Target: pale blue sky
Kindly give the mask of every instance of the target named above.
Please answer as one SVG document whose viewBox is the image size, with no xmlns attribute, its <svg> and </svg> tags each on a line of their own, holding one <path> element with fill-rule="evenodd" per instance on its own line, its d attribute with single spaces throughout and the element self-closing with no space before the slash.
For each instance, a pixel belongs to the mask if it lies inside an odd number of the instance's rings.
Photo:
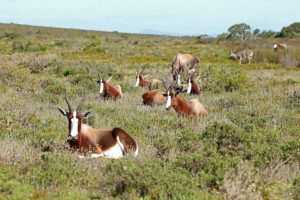
<svg viewBox="0 0 300 200">
<path fill-rule="evenodd" d="M 113 31 L 139 33 L 146 29 L 150 29 L 168 33 L 175 33 L 187 35 L 193 35 L 204 34 L 215 35 L 224 32 L 233 24 L 244 22 L 248 24 L 253 28 L 258 28 L 262 30 L 271 30 L 279 31 L 283 27 L 295 22 L 300 22 L 300 0 L 180 0 L 174 0 L 170 1 L 162 0 L 0 0 L 0 22 L 5 23 L 12 23 L 57 27 Z"/>
</svg>

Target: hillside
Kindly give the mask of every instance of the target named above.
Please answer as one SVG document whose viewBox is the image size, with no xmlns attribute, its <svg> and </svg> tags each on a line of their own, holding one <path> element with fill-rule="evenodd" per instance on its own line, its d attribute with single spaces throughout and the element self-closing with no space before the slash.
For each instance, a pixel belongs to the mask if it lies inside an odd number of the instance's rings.
<svg viewBox="0 0 300 200">
<path fill-rule="evenodd" d="M 231 47 L 235 51 L 243 48 L 238 40 L 220 41 L 213 39 L 198 39 L 194 37 L 182 37 L 160 36 L 39 27 L 0 23 L 0 199 L 183 199 L 300 199 L 300 43 L 300 39 L 261 39 L 246 41 L 245 45 L 255 50 L 254 64 L 241 64 L 227 58 Z M 152 107 L 143 105 L 141 95 L 149 89 L 134 88 L 137 67 L 145 67 L 145 74 L 150 74 L 150 78 L 170 77 L 171 61 L 177 52 L 189 53 L 200 57 L 199 70 L 202 76 L 201 96 L 179 95 L 187 100 L 196 98 L 208 109 L 208 116 L 196 118 L 190 117 L 179 117 L 173 109 L 166 111 L 164 106 Z M 67 108 L 64 96 L 66 87 L 71 104 L 76 107 L 82 99 L 84 86 L 87 90 L 87 99 L 81 110 L 93 112 L 84 122 L 95 128 L 109 128 L 120 127 L 130 134 L 138 143 L 140 154 L 136 157 L 130 156 L 120 159 L 80 159 L 78 152 L 73 153 L 66 150 L 64 144 L 68 134 L 68 123 L 66 118 L 62 116 L 57 107 Z M 98 77 L 98 70 L 112 74 L 112 84 L 121 84 L 124 98 L 116 101 L 110 100 L 105 101 L 99 97 L 99 86 L 91 80 Z M 287 42 L 290 47 L 287 52 L 274 52 L 272 48 L 274 42 Z"/>
</svg>

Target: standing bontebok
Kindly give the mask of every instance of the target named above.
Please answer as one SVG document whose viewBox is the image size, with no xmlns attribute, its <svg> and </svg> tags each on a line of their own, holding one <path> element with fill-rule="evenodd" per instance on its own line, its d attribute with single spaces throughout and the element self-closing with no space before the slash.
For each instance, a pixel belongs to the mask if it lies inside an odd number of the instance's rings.
<svg viewBox="0 0 300 200">
<path fill-rule="evenodd" d="M 83 115 L 81 111 L 82 106 L 86 98 L 86 94 L 84 90 L 84 96 L 76 110 L 74 110 L 68 100 L 67 91 L 65 93 L 65 99 L 68 105 L 69 110 L 68 112 L 59 107 L 58 108 L 63 115 L 67 117 L 68 121 L 69 132 L 69 136 L 67 141 L 72 149 L 83 150 L 86 155 L 86 151 L 92 151 L 91 157 L 120 158 L 131 151 L 134 151 L 134 155 L 137 156 L 138 152 L 138 148 L 135 141 L 123 130 L 119 128 L 109 129 L 95 129 L 91 127 L 86 124 L 82 123 L 82 119 L 88 116 L 92 112 L 87 112 Z"/>
<path fill-rule="evenodd" d="M 277 43 L 273 45 L 274 51 L 283 50 L 287 50 L 288 47 L 287 44 L 283 43 Z"/>
<path fill-rule="evenodd" d="M 243 59 L 247 59 L 248 60 L 248 64 L 250 64 L 252 61 L 254 51 L 250 49 L 246 49 L 242 50 L 236 53 L 236 54 L 231 50 L 229 57 L 229 58 L 238 59 L 239 61 L 239 63 L 240 65 Z"/>
<path fill-rule="evenodd" d="M 101 78 L 100 72 L 98 72 L 99 80 L 95 79 L 92 80 L 98 83 L 100 87 L 99 91 L 100 95 L 101 95 L 105 98 L 111 98 L 115 100 L 119 98 L 122 98 L 123 96 L 122 92 L 121 87 L 120 85 L 116 85 L 114 86 L 109 83 L 112 77 L 110 77 L 107 81 L 105 78 L 106 74 Z"/>
<path fill-rule="evenodd" d="M 164 84 L 164 86 L 167 92 L 166 93 L 162 93 L 162 95 L 167 97 L 166 110 L 168 110 L 172 108 L 173 107 L 178 114 L 182 116 L 194 115 L 195 116 L 203 115 L 207 115 L 208 113 L 204 107 L 199 101 L 198 99 L 193 99 L 189 101 L 184 100 L 184 99 L 177 95 L 181 92 L 180 90 L 174 91 L 172 87 L 173 87 L 173 83 L 168 89 Z"/>
<path fill-rule="evenodd" d="M 200 61 L 198 57 L 190 54 L 186 54 L 178 53 L 177 54 L 173 59 L 172 64 L 172 71 L 173 79 L 176 80 L 176 71 L 175 69 L 179 70 L 178 71 L 182 70 L 183 71 L 188 70 L 186 71 L 192 70 L 196 66 L 194 65 L 198 65 Z"/>
<path fill-rule="evenodd" d="M 136 83 L 135 87 L 149 87 L 151 83 L 152 86 L 158 86 L 158 85 L 161 81 L 157 79 L 153 79 L 150 81 L 146 79 L 149 75 L 150 74 L 143 76 L 144 69 L 145 69 L 144 67 L 140 73 L 139 74 L 139 70 L 137 68 L 136 77 Z"/>
</svg>

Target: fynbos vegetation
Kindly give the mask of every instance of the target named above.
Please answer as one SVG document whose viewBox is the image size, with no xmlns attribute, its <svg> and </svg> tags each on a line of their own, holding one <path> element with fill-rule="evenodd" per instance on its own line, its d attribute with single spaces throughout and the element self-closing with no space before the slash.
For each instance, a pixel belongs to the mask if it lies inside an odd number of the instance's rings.
<svg viewBox="0 0 300 200">
<path fill-rule="evenodd" d="M 0 199 L 267 199 L 299 199 L 300 195 L 300 59 L 300 39 L 274 38 L 263 39 L 259 37 L 259 30 L 255 32 L 257 36 L 249 35 L 249 28 L 243 25 L 245 32 L 239 32 L 234 28 L 230 38 L 224 36 L 222 40 L 203 37 L 185 37 L 155 36 L 48 28 L 16 25 L 0 24 Z M 110 131 L 119 126 L 135 140 L 139 155 L 134 156 L 135 147 L 121 159 L 91 158 L 92 151 L 69 151 L 66 142 L 69 133 L 68 120 L 57 111 L 57 106 L 65 103 L 65 88 L 73 105 L 80 105 L 86 87 L 86 102 L 80 107 L 82 111 L 92 111 L 86 118 L 80 118 L 80 123 Z M 179 52 L 196 56 L 194 77 L 200 76 L 199 95 L 185 92 L 177 94 L 182 100 L 200 103 L 206 112 L 202 114 L 182 117 L 173 109 L 166 111 L 167 97 L 160 98 L 161 93 L 167 92 L 160 84 L 154 95 L 141 96 L 148 91 L 148 87 L 135 87 L 137 80 L 136 68 L 145 68 L 152 78 L 173 80 L 171 73 L 172 60 Z M 249 64 L 228 59 L 231 50 L 237 52 L 245 48 L 254 49 L 253 62 Z M 114 101 L 109 89 L 104 84 L 103 77 L 98 75 L 99 69 L 110 69 L 107 73 L 107 77 L 112 76 L 109 84 L 118 92 L 118 88 L 122 88 L 122 97 Z M 286 43 L 288 47 L 287 51 L 273 51 L 275 43 Z M 98 90 L 112 98 L 102 99 Z M 188 84 L 188 76 L 181 79 L 182 84 Z M 118 157 L 123 157 L 123 152 L 119 151 Z M 181 73 L 186 76 L 187 69 Z M 284 29 L 285 34 L 291 29 Z"/>
</svg>

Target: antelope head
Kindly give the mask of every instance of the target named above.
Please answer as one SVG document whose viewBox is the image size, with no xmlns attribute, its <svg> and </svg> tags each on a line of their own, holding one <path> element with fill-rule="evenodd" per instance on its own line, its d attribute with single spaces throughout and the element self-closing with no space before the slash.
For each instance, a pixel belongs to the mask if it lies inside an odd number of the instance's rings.
<svg viewBox="0 0 300 200">
<path fill-rule="evenodd" d="M 138 87 L 140 83 L 140 81 L 142 81 L 148 77 L 149 75 L 150 74 L 143 76 L 144 70 L 145 69 L 144 67 L 140 73 L 137 67 L 136 78 L 136 82 L 135 87 Z"/>
<path fill-rule="evenodd" d="M 179 85 L 180 87 L 181 83 L 181 74 L 183 70 L 182 69 L 181 67 L 179 70 L 176 68 L 174 68 L 175 72 L 176 72 L 175 77 L 175 81 L 176 79 L 177 85 Z"/>
<path fill-rule="evenodd" d="M 102 94 L 104 89 L 105 84 L 109 82 L 110 81 L 112 77 L 110 77 L 107 81 L 105 78 L 107 74 L 106 72 L 103 76 L 102 78 L 99 71 L 98 74 L 99 80 L 95 79 L 92 80 L 96 82 L 100 85 L 98 86 L 100 86 L 99 93 Z"/>
<path fill-rule="evenodd" d="M 230 51 L 230 55 L 227 57 L 229 58 L 233 59 L 231 58 L 236 59 L 237 57 L 238 56 L 234 53 L 233 52 L 231 48 Z"/>
<path fill-rule="evenodd" d="M 183 67 L 181 66 L 180 59 L 178 62 L 178 66 L 177 68 L 175 64 L 172 65 L 172 69 L 171 73 L 173 77 L 174 78 L 172 79 L 177 81 L 177 85 L 178 85 L 182 84 L 180 83 L 181 73 L 183 71 Z"/>
<path fill-rule="evenodd" d="M 168 88 L 165 83 L 164 81 L 163 84 L 163 85 L 166 91 L 166 93 L 164 93 L 160 94 L 166 97 L 167 97 L 166 110 L 168 110 L 177 104 L 176 97 L 182 90 L 182 86 L 179 90 L 174 91 L 174 86 L 175 82 L 173 82 Z"/>
<path fill-rule="evenodd" d="M 83 104 L 86 99 L 86 92 L 84 88 L 84 96 L 76 110 L 73 110 L 73 109 L 68 99 L 67 93 L 67 89 L 65 92 L 65 99 L 67 103 L 69 110 L 68 112 L 63 109 L 59 107 L 56 108 L 58 108 L 62 115 L 66 116 L 68 118 L 69 126 L 69 137 L 73 138 L 73 139 L 77 137 L 79 132 L 81 128 L 81 123 L 82 119 L 88 116 L 91 112 L 89 111 L 84 114 L 84 116 L 81 112 L 81 109 Z"/>
</svg>

